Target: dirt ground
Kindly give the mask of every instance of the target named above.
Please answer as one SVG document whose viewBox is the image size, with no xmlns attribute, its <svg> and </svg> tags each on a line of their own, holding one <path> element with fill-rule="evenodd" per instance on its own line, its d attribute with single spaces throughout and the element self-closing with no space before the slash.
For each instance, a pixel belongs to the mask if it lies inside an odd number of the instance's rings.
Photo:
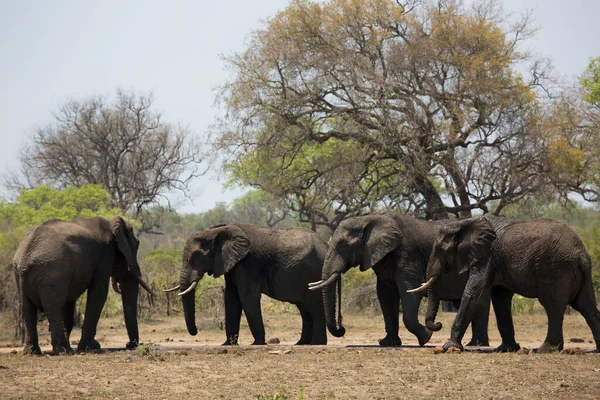
<svg viewBox="0 0 600 400">
<path fill-rule="evenodd" d="M 240 334 L 240 346 L 224 348 L 218 346 L 226 337 L 221 330 L 202 330 L 194 338 L 187 333 L 182 316 L 140 325 L 140 336 L 143 343 L 137 350 L 125 351 L 126 333 L 122 321 L 115 319 L 101 320 L 97 337 L 106 352 L 99 354 L 79 354 L 67 356 L 22 356 L 22 348 L 8 341 L 0 341 L 0 398 L 46 399 L 51 398 L 85 398 L 158 399 L 187 396 L 204 399 L 390 399 L 444 398 L 509 399 L 521 398 L 556 399 L 600 399 L 600 354 L 584 353 L 595 348 L 590 330 L 578 313 L 565 316 L 565 347 L 578 354 L 495 354 L 484 352 L 491 348 L 477 348 L 458 354 L 434 354 L 434 347 L 445 343 L 454 313 L 441 313 L 444 329 L 435 333 L 429 345 L 423 348 L 417 346 L 416 339 L 402 327 L 400 334 L 405 346 L 391 349 L 374 346 L 384 332 L 382 316 L 345 315 L 346 336 L 341 339 L 330 337 L 328 346 L 293 346 L 300 333 L 300 316 L 292 314 L 267 313 L 264 317 L 268 338 L 280 338 L 280 345 L 248 346 L 252 339 L 246 324 Z M 516 316 L 515 321 L 518 343 L 530 349 L 539 346 L 545 337 L 546 319 L 544 314 Z M 491 345 L 499 345 L 499 338 L 492 314 L 490 321 Z M 47 327 L 40 325 L 43 350 L 50 350 Z M 81 331 L 75 330 L 70 340 L 78 340 Z"/>
</svg>

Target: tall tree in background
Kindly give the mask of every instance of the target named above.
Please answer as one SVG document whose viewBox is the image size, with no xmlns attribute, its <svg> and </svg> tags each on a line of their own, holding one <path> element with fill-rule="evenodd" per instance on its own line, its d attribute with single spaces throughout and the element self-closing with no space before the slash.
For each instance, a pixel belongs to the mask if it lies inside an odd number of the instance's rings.
<svg viewBox="0 0 600 400">
<path fill-rule="evenodd" d="M 22 174 L 28 180 L 26 185 L 17 182 L 17 186 L 34 186 L 45 184 L 58 188 L 96 184 L 100 185 L 109 193 L 117 207 L 137 218 L 145 207 L 166 199 L 165 195 L 175 189 L 187 193 L 190 181 L 199 175 L 200 152 L 187 129 L 163 122 L 160 113 L 154 110 L 152 97 L 118 90 L 114 101 L 110 102 L 105 97 L 92 97 L 82 101 L 70 101 L 60 106 L 52 124 L 34 130 L 33 143 L 26 147 L 21 153 Z"/>
<path fill-rule="evenodd" d="M 491 1 L 478 2 L 469 8 L 454 0 L 397 2 L 389 0 L 332 0 L 325 3 L 307 0 L 293 0 L 288 7 L 267 21 L 265 27 L 253 33 L 245 51 L 225 59 L 234 72 L 233 80 L 221 88 L 228 116 L 220 126 L 216 143 L 225 158 L 225 167 L 239 183 L 259 187 L 277 196 L 311 219 L 321 212 L 327 224 L 335 225 L 337 219 L 385 204 L 412 210 L 425 217 L 470 216 L 473 210 L 498 213 L 507 205 L 538 194 L 552 193 L 552 166 L 548 155 L 549 147 L 540 133 L 543 124 L 540 117 L 547 106 L 543 90 L 538 90 L 547 78 L 543 64 L 518 49 L 518 44 L 531 35 L 528 15 L 519 20 L 511 19 Z M 529 65 L 527 76 L 519 72 Z"/>
</svg>

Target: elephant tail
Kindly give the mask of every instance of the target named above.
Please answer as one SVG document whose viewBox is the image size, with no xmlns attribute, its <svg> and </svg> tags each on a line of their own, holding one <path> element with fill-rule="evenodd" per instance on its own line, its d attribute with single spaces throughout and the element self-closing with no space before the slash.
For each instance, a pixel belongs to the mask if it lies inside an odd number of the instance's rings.
<svg viewBox="0 0 600 400">
<path fill-rule="evenodd" d="M 581 258 L 581 264 L 580 264 L 584 278 L 583 286 L 581 290 L 585 295 L 590 296 L 595 299 L 595 293 L 593 285 L 592 270 L 592 263 L 591 258 L 587 252 L 584 252 Z"/>
<path fill-rule="evenodd" d="M 24 335 L 25 331 L 24 327 L 23 310 L 23 290 L 22 286 L 23 282 L 23 276 L 18 274 L 17 266 L 13 262 L 11 265 L 13 270 L 16 286 L 15 302 L 16 306 L 16 314 L 15 318 L 16 322 L 15 329 L 15 336 L 21 340 L 21 343 L 24 343 Z"/>
</svg>

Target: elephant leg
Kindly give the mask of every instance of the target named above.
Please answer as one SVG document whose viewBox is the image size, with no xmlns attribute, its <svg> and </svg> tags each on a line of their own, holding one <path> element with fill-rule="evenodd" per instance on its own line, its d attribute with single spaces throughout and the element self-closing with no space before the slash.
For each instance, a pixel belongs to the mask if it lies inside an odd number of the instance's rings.
<svg viewBox="0 0 600 400">
<path fill-rule="evenodd" d="M 101 315 L 101 312 L 106 301 L 109 285 L 109 280 L 102 280 L 100 283 L 97 279 L 93 285 L 88 288 L 85 314 L 82 329 L 82 336 L 78 346 L 78 351 L 97 350 L 101 348 L 100 344 L 95 339 L 97 325 Z"/>
<path fill-rule="evenodd" d="M 590 281 L 589 286 L 587 282 L 586 282 L 584 287 L 571 303 L 571 306 L 582 314 L 591 330 L 596 344 L 597 351 L 600 352 L 600 312 L 596 305 L 596 298 Z"/>
<path fill-rule="evenodd" d="M 391 280 L 385 280 L 378 277 L 376 286 L 378 299 L 381 307 L 385 325 L 386 336 L 378 342 L 380 346 L 400 346 L 402 343 L 398 335 L 399 325 L 399 305 L 400 297 L 397 286 L 395 281 Z"/>
<path fill-rule="evenodd" d="M 237 286 L 229 281 L 228 275 L 226 275 L 226 284 L 224 293 L 225 311 L 226 341 L 221 345 L 237 345 L 239 334 L 242 310 L 242 306 L 239 295 Z"/>
<path fill-rule="evenodd" d="M 312 316 L 308 312 L 303 304 L 296 304 L 301 316 L 302 320 L 302 329 L 301 336 L 299 340 L 295 345 L 305 345 L 310 344 L 312 339 L 313 323 Z"/>
<path fill-rule="evenodd" d="M 69 344 L 64 329 L 63 314 L 66 301 L 66 292 L 56 290 L 53 286 L 49 286 L 40 290 L 40 297 L 43 309 L 49 321 L 51 337 L 51 342 L 54 354 L 67 353 L 73 352 Z"/>
<path fill-rule="evenodd" d="M 538 353 L 548 353 L 562 350 L 564 344 L 563 337 L 563 319 L 567 304 L 561 304 L 557 301 L 545 301 L 540 298 L 540 302 L 545 309 L 548 319 L 548 326 L 547 335 L 545 341 L 538 349 Z"/>
<path fill-rule="evenodd" d="M 63 315 L 62 317 L 64 326 L 63 326 L 67 340 L 68 342 L 70 339 L 70 335 L 72 331 L 74 324 L 75 302 L 71 302 L 67 301 L 63 309 Z"/>
<path fill-rule="evenodd" d="M 470 341 L 466 346 L 489 346 L 488 328 L 489 318 L 490 302 L 486 302 L 485 304 L 481 303 L 472 322 L 471 323 L 472 337 Z"/>
<path fill-rule="evenodd" d="M 251 290 L 243 290 L 239 292 L 242 307 L 247 319 L 249 327 L 254 339 L 253 345 L 266 345 L 265 336 L 265 332 L 261 309 L 260 301 L 261 293 L 253 287 Z"/>
<path fill-rule="evenodd" d="M 403 322 L 408 330 L 417 337 L 419 346 L 424 346 L 430 339 L 433 332 L 421 324 L 418 319 L 418 310 L 422 297 L 422 293 L 407 293 L 406 290 L 401 291 L 402 295 L 401 296 L 402 306 Z"/>
<path fill-rule="evenodd" d="M 39 344 L 37 329 L 37 309 L 30 299 L 25 296 L 22 296 L 22 308 L 25 330 L 25 341 L 24 354 L 42 354 Z"/>
<path fill-rule="evenodd" d="M 443 346 L 444 349 L 454 348 L 463 349 L 461 342 L 468 326 L 473 320 L 480 306 L 490 302 L 491 291 L 493 276 L 492 271 L 488 268 L 482 268 L 481 270 L 475 269 L 471 271 L 461 299 L 461 303 L 451 328 L 450 338 Z"/>
<path fill-rule="evenodd" d="M 491 295 L 497 322 L 498 329 L 502 339 L 501 345 L 494 350 L 497 352 L 514 352 L 520 350 L 520 345 L 515 340 L 515 334 L 511 306 L 514 293 L 507 289 L 499 286 L 496 286 L 491 289 Z"/>
<path fill-rule="evenodd" d="M 310 344 L 315 345 L 326 345 L 327 341 L 326 322 L 324 309 L 321 296 L 319 296 L 314 302 L 307 305 L 307 309 L 310 315 L 312 323 L 312 335 L 311 339 Z"/>
</svg>

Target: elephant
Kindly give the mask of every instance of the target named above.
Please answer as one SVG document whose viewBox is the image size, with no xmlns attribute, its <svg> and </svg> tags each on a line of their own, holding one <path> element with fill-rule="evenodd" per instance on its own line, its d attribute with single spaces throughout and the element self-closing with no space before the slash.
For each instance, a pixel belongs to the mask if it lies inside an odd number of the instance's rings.
<svg viewBox="0 0 600 400">
<path fill-rule="evenodd" d="M 44 312 L 49 321 L 53 354 L 73 352 L 68 340 L 74 324 L 74 313 L 76 301 L 87 289 L 87 299 L 81 339 L 77 346 L 78 351 L 97 350 L 102 346 L 95 340 L 97 324 L 107 297 L 111 278 L 113 289 L 122 296 L 125 322 L 129 338 L 126 348 L 135 348 L 139 342 L 137 319 L 137 304 L 139 285 L 153 294 L 148 284 L 143 281 L 137 259 L 139 241 L 134 235 L 132 226 L 117 215 L 110 221 L 100 217 L 80 218 L 69 221 L 54 219 L 43 222 L 30 230 L 19 244 L 13 259 L 13 267 L 20 299 L 21 316 L 25 326 L 25 353 L 41 354 L 37 331 L 37 310 Z"/>
<path fill-rule="evenodd" d="M 452 326 L 450 338 L 443 349 L 456 348 L 462 350 L 461 339 L 479 304 L 492 301 L 502 342 L 495 350 L 499 352 L 516 352 L 521 348 L 516 341 L 512 317 L 511 304 L 514 293 L 531 298 L 537 298 L 546 311 L 548 322 L 547 336 L 537 352 L 551 352 L 563 349 L 563 317 L 566 307 L 570 305 L 581 313 L 592 331 L 597 349 L 600 349 L 600 312 L 597 308 L 595 294 L 593 288 L 591 259 L 579 237 L 569 226 L 557 220 L 546 218 L 522 220 L 489 215 L 448 223 L 436 239 L 427 268 L 427 281 L 419 290 L 429 289 L 430 296 L 435 296 L 437 282 L 443 275 L 455 270 L 468 276 L 460 306 Z M 435 322 L 437 307 L 434 301 L 427 311 L 426 321 L 428 328 L 436 330 L 442 325 Z"/>
<path fill-rule="evenodd" d="M 327 344 L 323 303 L 321 294 L 308 290 L 307 284 L 320 276 L 327 247 L 326 243 L 310 230 L 301 228 L 276 229 L 247 224 L 229 224 L 214 226 L 191 234 L 184 247 L 180 280 L 180 285 L 165 291 L 180 290 L 187 329 L 192 336 L 198 332 L 195 322 L 195 294 L 196 286 L 205 273 L 216 278 L 224 275 L 226 285 L 224 290 L 226 339 L 223 345 L 237 345 L 242 309 L 245 314 L 256 346 L 266 344 L 260 301 L 262 293 L 274 299 L 294 304 L 299 310 L 302 320 L 302 330 L 298 345 L 309 344 Z"/>
<path fill-rule="evenodd" d="M 348 218 L 340 223 L 330 239 L 328 252 L 324 263 L 321 281 L 309 284 L 312 289 L 322 289 L 323 293 L 327 326 L 332 335 L 341 336 L 345 331 L 340 322 L 336 322 L 335 303 L 330 301 L 330 287 L 337 283 L 338 291 L 341 284 L 341 275 L 352 267 L 359 265 L 362 272 L 372 267 L 377 277 L 376 288 L 384 319 L 386 336 L 378 342 L 382 346 L 400 346 L 402 342 L 398 334 L 399 324 L 399 302 L 402 301 L 403 321 L 408 330 L 416 336 L 421 347 L 430 340 L 432 332 L 418 322 L 418 309 L 423 295 L 419 293 L 407 293 L 407 289 L 416 288 L 424 281 L 427 263 L 434 240 L 444 223 L 437 221 L 430 222 L 403 215 L 378 215 L 374 214 Z M 439 299 L 450 300 L 460 300 L 467 278 L 453 274 L 446 277 L 440 282 Z M 473 336 L 470 345 L 478 345 L 487 346 L 489 342 L 487 330 L 489 311 L 489 304 L 483 304 L 472 326 Z M 342 316 L 338 307 L 338 319 Z"/>
</svg>

